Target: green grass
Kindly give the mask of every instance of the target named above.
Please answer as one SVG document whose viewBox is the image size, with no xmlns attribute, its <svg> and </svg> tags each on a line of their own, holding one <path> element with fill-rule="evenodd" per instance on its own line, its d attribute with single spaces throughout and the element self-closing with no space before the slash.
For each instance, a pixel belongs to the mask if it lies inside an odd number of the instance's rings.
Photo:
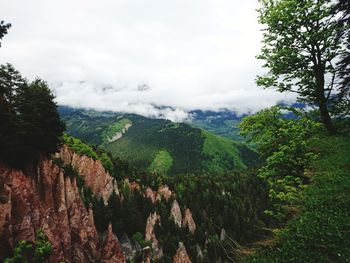
<svg viewBox="0 0 350 263">
<path fill-rule="evenodd" d="M 330 137 L 323 135 L 314 140 L 310 145 L 314 150 L 320 153 L 318 160 L 312 166 L 314 173 L 311 184 L 304 192 L 302 198 L 302 208 L 300 213 L 295 219 L 291 220 L 286 228 L 278 236 L 278 242 L 274 248 L 267 250 L 262 250 L 256 255 L 244 262 L 350 262 L 350 140 L 349 136 L 336 136 Z"/>
<path fill-rule="evenodd" d="M 207 167 L 207 171 L 217 173 L 223 173 L 229 169 L 244 169 L 247 167 L 242 160 L 240 150 L 238 146 L 241 144 L 231 140 L 227 138 L 221 137 L 214 134 L 206 131 L 201 131 L 205 139 L 203 146 L 203 154 L 205 157 L 205 161 L 203 165 Z"/>
<path fill-rule="evenodd" d="M 152 173 L 162 174 L 166 174 L 171 167 L 173 163 L 173 160 L 170 154 L 165 150 L 160 150 L 151 164 L 148 170 Z"/>
</svg>

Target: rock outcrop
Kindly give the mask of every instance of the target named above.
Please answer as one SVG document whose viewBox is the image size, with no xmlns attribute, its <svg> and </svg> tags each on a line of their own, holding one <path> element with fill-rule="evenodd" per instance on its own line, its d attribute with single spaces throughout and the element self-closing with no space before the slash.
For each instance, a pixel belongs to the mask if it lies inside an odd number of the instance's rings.
<svg viewBox="0 0 350 263">
<path fill-rule="evenodd" d="M 150 187 L 147 187 L 144 194 L 146 196 L 144 197 L 150 198 L 153 204 L 157 201 L 157 193 L 153 191 Z"/>
<path fill-rule="evenodd" d="M 194 220 L 193 219 L 192 214 L 190 210 L 191 209 L 186 208 L 184 212 L 184 216 L 182 221 L 183 227 L 188 227 L 188 229 L 193 235 L 196 229 L 196 225 Z"/>
<path fill-rule="evenodd" d="M 62 159 L 64 165 L 70 165 L 83 177 L 85 185 L 89 187 L 92 191 L 95 196 L 102 197 L 106 205 L 109 198 L 113 191 L 118 195 L 119 195 L 118 187 L 116 181 L 105 169 L 102 164 L 99 160 L 95 160 L 87 156 L 78 154 L 73 151 L 65 144 L 60 150 L 56 157 Z"/>
<path fill-rule="evenodd" d="M 142 253 L 142 249 L 139 243 L 136 242 L 132 240 L 130 240 L 126 233 L 120 239 L 120 241 L 119 241 L 124 255 L 126 259 L 127 260 L 132 261 L 134 258 L 138 253 Z"/>
<path fill-rule="evenodd" d="M 159 197 L 163 197 L 166 201 L 169 201 L 171 196 L 172 196 L 172 192 L 167 185 L 163 185 L 158 188 L 158 195 Z"/>
<path fill-rule="evenodd" d="M 180 207 L 177 201 L 178 200 L 174 200 L 172 204 L 171 213 L 170 217 L 174 219 L 174 221 L 180 228 L 182 225 L 182 216 Z"/>
<path fill-rule="evenodd" d="M 125 263 L 125 260 L 122 251 L 122 249 L 119 243 L 117 238 L 114 234 L 112 230 L 112 226 L 110 223 L 106 234 L 106 238 L 102 249 L 101 263 Z"/>
<path fill-rule="evenodd" d="M 107 137 L 108 142 L 110 143 L 118 140 L 123 137 L 123 136 L 132 125 L 131 123 L 127 123 L 121 130 L 121 131 L 115 133 L 112 137 L 112 138 Z"/>
<path fill-rule="evenodd" d="M 117 253 L 119 244 L 117 240 L 111 237 L 111 229 L 107 235 L 107 242 L 102 249 L 96 229 L 94 224 L 92 208 L 86 209 L 80 197 L 79 191 L 77 187 L 76 181 L 64 176 L 62 169 L 52 163 L 52 161 L 44 160 L 39 165 L 35 175 L 25 175 L 22 171 L 8 168 L 4 165 L 0 164 L 0 237 L 1 244 L 0 255 L 0 261 L 11 252 L 19 240 L 35 241 L 35 232 L 41 228 L 53 247 L 53 252 L 48 262 L 59 262 L 62 260 L 67 263 L 73 262 L 124 262 L 123 255 Z M 109 253 L 115 256 L 105 260 L 105 256 Z M 116 254 L 120 260 L 114 261 Z"/>
<path fill-rule="evenodd" d="M 174 257 L 173 258 L 173 263 L 191 263 L 191 261 L 188 255 L 185 247 L 183 243 L 181 242 L 179 242 L 179 247 Z"/>
<path fill-rule="evenodd" d="M 159 242 L 156 237 L 154 231 L 155 225 L 159 222 L 160 218 L 160 217 L 155 211 L 152 215 L 151 213 L 147 219 L 147 220 L 145 232 L 145 241 L 151 241 L 152 244 L 153 254 L 155 258 L 159 258 L 163 256 L 163 253 L 161 247 L 159 246 Z"/>
</svg>

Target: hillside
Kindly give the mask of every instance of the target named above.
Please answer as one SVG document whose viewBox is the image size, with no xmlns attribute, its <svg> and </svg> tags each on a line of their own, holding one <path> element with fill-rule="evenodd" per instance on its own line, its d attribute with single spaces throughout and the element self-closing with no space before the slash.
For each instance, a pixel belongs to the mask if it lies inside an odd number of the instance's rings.
<svg viewBox="0 0 350 263">
<path fill-rule="evenodd" d="M 231 139 L 237 141 L 242 141 L 245 139 L 239 135 L 239 131 L 238 124 L 242 121 L 243 115 L 241 116 L 232 111 L 226 110 L 216 111 L 218 112 L 212 111 L 206 111 L 196 110 L 190 112 L 190 119 L 186 122 L 195 127 L 200 128 L 206 130 L 223 137 Z"/>
<path fill-rule="evenodd" d="M 238 169 L 243 169 L 257 162 L 257 154 L 242 143 L 218 136 L 212 133 L 195 128 L 183 123 L 172 123 L 171 121 L 162 119 L 152 119 L 133 114 L 102 113 L 93 111 L 80 110 L 65 108 L 61 108 L 60 113 L 67 126 L 67 133 L 82 139 L 87 142 L 99 146 L 112 153 L 113 157 L 117 157 L 121 159 L 126 160 L 133 166 L 153 172 L 158 172 L 171 174 L 201 172 L 205 171 L 216 173 L 222 173 L 229 170 Z"/>
<path fill-rule="evenodd" d="M 350 214 L 350 181 L 349 177 L 350 165 L 350 141 L 348 135 L 340 135 L 331 137 L 320 135 L 312 142 L 310 147 L 319 153 L 319 159 L 313 163 L 311 168 L 307 173 L 311 178 L 311 183 L 304 192 L 302 196 L 302 203 L 300 206 L 300 213 L 292 220 L 288 223 L 287 227 L 279 232 L 272 247 L 260 250 L 257 254 L 245 262 L 350 262 L 350 234 L 349 236 L 350 226 L 349 220 Z"/>
</svg>

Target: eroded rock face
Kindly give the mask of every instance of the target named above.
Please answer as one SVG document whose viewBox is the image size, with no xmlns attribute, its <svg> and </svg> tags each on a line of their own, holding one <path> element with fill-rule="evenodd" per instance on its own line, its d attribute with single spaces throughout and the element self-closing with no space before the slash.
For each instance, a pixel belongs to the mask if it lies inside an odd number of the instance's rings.
<svg viewBox="0 0 350 263">
<path fill-rule="evenodd" d="M 188 229 L 193 235 L 196 229 L 196 225 L 193 219 L 191 211 L 187 208 L 186 208 L 184 212 L 183 222 L 182 220 L 183 227 L 188 227 Z"/>
<path fill-rule="evenodd" d="M 110 143 L 118 140 L 123 137 L 123 136 L 132 125 L 131 123 L 127 123 L 120 132 L 116 132 L 112 137 L 112 138 L 107 137 L 108 142 L 110 142 Z"/>
<path fill-rule="evenodd" d="M 171 212 L 171 218 L 173 218 L 175 223 L 180 227 L 182 226 L 182 216 L 180 207 L 177 201 L 178 200 L 174 200 L 172 205 Z"/>
<path fill-rule="evenodd" d="M 59 262 L 62 260 L 67 263 L 74 262 L 99 262 L 101 258 L 101 250 L 99 240 L 93 218 L 93 213 L 91 209 L 86 209 L 81 199 L 75 180 L 71 181 L 69 178 L 65 178 L 62 170 L 50 161 L 46 160 L 40 163 L 37 170 L 37 175 L 33 177 L 25 175 L 22 171 L 12 169 L 0 164 L 0 237 L 1 244 L 0 255 L 0 261 L 11 252 L 19 240 L 35 241 L 35 231 L 41 229 L 48 238 L 53 248 L 53 252 L 48 262 Z M 109 247 L 119 246 L 117 241 L 111 239 L 110 244 L 115 243 Z M 106 262 L 124 262 L 122 261 L 103 261 Z"/>
<path fill-rule="evenodd" d="M 161 247 L 159 246 L 159 242 L 156 237 L 154 232 L 154 228 L 156 224 L 160 219 L 160 217 L 155 211 L 152 215 L 151 213 L 147 219 L 147 220 L 145 232 L 145 241 L 151 241 L 152 244 L 153 254 L 155 258 L 159 258 L 163 256 L 163 253 Z"/>
<path fill-rule="evenodd" d="M 150 198 L 153 204 L 157 201 L 157 196 L 156 192 L 155 192 L 149 187 L 147 187 L 145 191 L 145 197 Z"/>
<path fill-rule="evenodd" d="M 90 187 L 95 196 L 102 197 L 106 205 L 109 198 L 113 191 L 119 196 L 119 191 L 115 180 L 105 169 L 102 164 L 99 160 L 95 160 L 86 156 L 78 154 L 74 152 L 66 145 L 61 147 L 60 151 L 56 156 L 62 159 L 65 165 L 70 165 L 77 170 L 80 175 L 84 178 L 85 185 Z"/>
<path fill-rule="evenodd" d="M 188 255 L 185 247 L 183 243 L 181 242 L 179 242 L 179 247 L 174 257 L 173 258 L 173 263 L 191 263 L 191 261 Z"/>
<path fill-rule="evenodd" d="M 167 185 L 163 185 L 158 188 L 158 192 L 159 196 L 163 197 L 166 201 L 170 201 L 169 200 L 172 195 L 172 192 Z"/>
<path fill-rule="evenodd" d="M 136 255 L 136 254 L 141 253 L 142 253 L 142 249 L 139 243 L 136 242 L 132 240 L 130 240 L 126 233 L 120 239 L 119 243 L 120 243 L 122 250 L 124 256 L 126 260 L 132 261 Z"/>
<path fill-rule="evenodd" d="M 113 225 L 109 224 L 107 234 L 106 232 L 106 237 L 102 250 L 101 262 L 104 263 L 125 263 L 125 260 L 123 255 L 122 250 L 117 238 L 114 234 L 112 230 L 112 226 Z"/>
<path fill-rule="evenodd" d="M 225 240 L 226 236 L 226 232 L 224 228 L 221 229 L 220 237 L 220 241 L 221 241 Z"/>
</svg>

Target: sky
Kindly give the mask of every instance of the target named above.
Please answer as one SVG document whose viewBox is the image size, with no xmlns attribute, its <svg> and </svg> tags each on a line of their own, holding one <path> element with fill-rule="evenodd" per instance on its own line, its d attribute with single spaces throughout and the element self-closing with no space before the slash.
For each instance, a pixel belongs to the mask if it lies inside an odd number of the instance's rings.
<svg viewBox="0 0 350 263">
<path fill-rule="evenodd" d="M 256 10 L 259 6 L 257 0 L 148 0 L 30 0 L 1 0 L 0 19 L 11 23 L 12 27 L 2 41 L 0 52 L 0 63 L 10 62 L 29 80 L 39 77 L 47 81 L 56 96 L 56 100 L 59 105 L 136 113 L 152 117 L 162 116 L 177 122 L 187 118 L 189 111 L 197 109 L 218 111 L 225 108 L 239 113 L 252 113 L 282 101 L 291 102 L 295 100 L 294 95 L 278 93 L 272 90 L 264 90 L 255 84 L 256 75 L 263 73 L 263 62 L 256 59 L 260 49 L 262 36 Z"/>
</svg>

